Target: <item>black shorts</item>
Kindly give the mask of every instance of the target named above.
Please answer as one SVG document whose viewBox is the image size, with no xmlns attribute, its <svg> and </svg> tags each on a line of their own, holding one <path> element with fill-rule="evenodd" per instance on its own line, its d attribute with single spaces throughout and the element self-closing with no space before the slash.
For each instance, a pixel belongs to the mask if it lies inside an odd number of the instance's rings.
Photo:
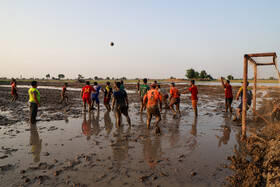
<svg viewBox="0 0 280 187">
<path fill-rule="evenodd" d="M 123 105 L 117 105 L 116 109 L 116 113 L 118 116 L 119 117 L 122 115 L 120 114 L 124 114 L 126 117 L 128 114 L 128 110 L 127 106 Z"/>
<path fill-rule="evenodd" d="M 233 98 L 226 98 L 225 101 L 226 104 L 231 105 L 233 100 Z"/>
</svg>

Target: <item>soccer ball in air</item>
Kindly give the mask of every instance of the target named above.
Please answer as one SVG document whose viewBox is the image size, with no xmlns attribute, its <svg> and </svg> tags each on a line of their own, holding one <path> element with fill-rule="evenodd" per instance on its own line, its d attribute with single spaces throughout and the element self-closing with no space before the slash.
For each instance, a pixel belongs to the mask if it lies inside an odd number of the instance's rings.
<svg viewBox="0 0 280 187">
<path fill-rule="evenodd" d="M 109 44 L 112 46 L 114 46 L 114 43 L 112 42 Z"/>
</svg>

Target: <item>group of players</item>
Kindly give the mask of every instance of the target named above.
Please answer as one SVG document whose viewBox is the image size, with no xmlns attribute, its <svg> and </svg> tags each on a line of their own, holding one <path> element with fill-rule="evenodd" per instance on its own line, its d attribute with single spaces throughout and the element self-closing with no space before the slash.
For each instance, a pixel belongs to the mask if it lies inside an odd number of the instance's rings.
<svg viewBox="0 0 280 187">
<path fill-rule="evenodd" d="M 170 86 L 169 95 L 165 88 L 163 88 L 155 81 L 148 86 L 147 79 L 145 78 L 142 85 L 140 85 L 140 81 L 137 82 L 137 91 L 138 91 L 141 104 L 140 109 L 141 114 L 146 108 L 147 114 L 147 127 L 149 130 L 152 117 L 155 116 L 156 120 L 155 124 L 156 128 L 156 132 L 161 132 L 158 124 L 161 120 L 162 103 L 166 109 L 170 109 L 173 113 L 173 117 L 181 117 L 180 106 L 180 96 L 190 91 L 191 95 L 192 106 L 194 111 L 194 116 L 198 115 L 197 107 L 198 97 L 197 98 L 198 90 L 194 80 L 190 80 L 191 87 L 184 91 L 180 92 L 175 83 L 171 83 Z M 108 112 L 115 109 L 118 127 L 120 124 L 120 120 L 122 113 L 126 118 L 129 125 L 132 123 L 128 113 L 129 103 L 126 91 L 125 92 L 123 81 L 119 82 L 115 82 L 113 88 L 110 86 L 110 82 L 107 82 L 104 91 L 95 81 L 92 87 L 89 81 L 86 81 L 86 86 L 83 87 L 81 91 L 81 97 L 83 101 L 83 108 L 85 112 L 88 104 L 88 111 L 95 109 L 94 104 L 96 103 L 98 111 L 100 106 L 99 95 L 100 91 L 104 92 L 104 104 Z M 29 96 L 30 120 L 31 123 L 36 122 L 36 118 L 38 107 L 40 107 L 40 94 L 37 88 L 37 82 L 32 80 L 31 85 L 33 87 L 28 90 Z M 232 114 L 232 109 L 231 105 L 233 100 L 232 88 L 229 80 L 225 81 L 221 78 L 222 87 L 225 89 L 225 108 L 226 112 L 230 111 Z M 241 102 L 237 109 L 237 116 L 234 115 L 234 120 L 241 117 L 242 105 L 243 87 L 240 87 L 236 97 L 237 101 L 241 95 Z M 12 102 L 16 101 L 18 97 L 17 91 L 16 80 L 13 79 L 11 83 L 12 87 L 12 92 L 13 97 L 11 101 Z M 66 93 L 68 85 L 66 82 L 61 93 L 61 104 L 64 100 L 68 105 L 68 97 Z M 247 104 L 251 106 L 252 93 L 248 86 L 247 95 Z M 109 104 L 112 97 L 112 105 Z M 174 106 L 177 108 L 175 112 Z"/>
<path fill-rule="evenodd" d="M 140 81 L 137 82 L 137 91 L 138 91 L 141 104 L 140 109 L 141 114 L 146 108 L 147 112 L 147 129 L 150 129 L 150 125 L 152 117 L 154 116 L 156 117 L 155 128 L 156 126 L 155 132 L 159 134 L 160 130 L 158 124 L 161 120 L 162 103 L 164 103 L 166 109 L 170 108 L 173 112 L 173 116 L 181 116 L 180 107 L 180 91 L 176 88 L 175 83 L 170 83 L 170 97 L 166 90 L 158 85 L 156 80 L 148 86 L 147 83 L 147 79 L 145 78 L 142 85 L 140 87 Z M 120 119 L 122 114 L 125 116 L 129 125 L 132 124 L 128 113 L 129 105 L 127 94 L 124 88 L 123 82 L 115 82 L 113 89 L 110 85 L 110 82 L 107 82 L 105 90 L 101 89 L 97 82 L 94 82 L 94 87 L 90 86 L 90 82 L 88 80 L 83 88 L 82 87 L 81 95 L 83 102 L 84 111 L 86 111 L 86 105 L 88 105 L 88 110 L 93 110 L 95 101 L 97 105 L 97 110 L 99 110 L 99 92 L 100 90 L 104 92 L 104 104 L 107 110 L 115 110 L 116 114 L 117 124 L 118 127 L 120 124 Z M 191 87 L 187 90 L 181 93 L 191 92 L 191 96 L 192 104 L 194 111 L 196 117 L 197 115 L 197 104 L 198 96 L 197 98 L 198 90 L 196 85 L 195 87 L 195 81 L 191 79 Z M 66 97 L 65 90 L 68 84 L 66 84 L 62 91 L 62 102 Z M 112 105 L 110 106 L 111 96 L 112 98 Z M 174 106 L 177 108 L 175 112 Z"/>
</svg>

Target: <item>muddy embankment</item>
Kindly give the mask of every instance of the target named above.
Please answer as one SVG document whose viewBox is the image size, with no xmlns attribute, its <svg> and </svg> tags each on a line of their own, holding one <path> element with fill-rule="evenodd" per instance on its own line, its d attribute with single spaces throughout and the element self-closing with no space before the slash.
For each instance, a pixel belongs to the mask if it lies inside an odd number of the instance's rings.
<svg viewBox="0 0 280 187">
<path fill-rule="evenodd" d="M 268 92 L 263 98 L 260 104 L 258 111 L 262 116 L 268 120 L 269 124 L 262 120 L 257 115 L 256 123 L 250 130 L 248 137 L 243 137 L 241 145 L 239 150 L 235 150 L 235 154 L 228 158 L 231 162 L 228 167 L 228 168 L 232 170 L 236 173 L 226 179 L 234 186 L 280 186 L 280 120 L 279 122 L 280 116 L 279 112 L 276 116 L 276 119 L 272 122 L 270 119 L 271 112 L 276 105 L 280 105 L 273 102 L 279 99 L 279 89 L 275 89 Z"/>
</svg>

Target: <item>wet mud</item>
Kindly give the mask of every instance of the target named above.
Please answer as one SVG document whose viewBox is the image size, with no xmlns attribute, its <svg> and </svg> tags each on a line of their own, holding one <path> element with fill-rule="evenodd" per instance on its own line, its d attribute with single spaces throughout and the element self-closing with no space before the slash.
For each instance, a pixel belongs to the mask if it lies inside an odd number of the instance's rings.
<svg viewBox="0 0 280 187">
<path fill-rule="evenodd" d="M 273 90 L 268 92 L 260 102 L 260 106 L 258 110 L 262 115 L 269 123 L 264 122 L 258 115 L 253 125 L 250 130 L 250 134 L 248 137 L 243 135 L 240 140 L 240 147 L 234 150 L 235 154 L 227 158 L 231 162 L 228 166 L 228 168 L 236 172 L 234 175 L 227 177 L 227 179 L 231 185 L 236 186 L 280 186 L 280 119 L 280 115 L 277 113 L 276 120 L 272 121 L 270 119 L 270 114 L 274 106 L 275 106 L 274 101 L 279 99 L 279 90 Z"/>
<path fill-rule="evenodd" d="M 199 100 L 198 104 L 199 116 L 195 119 L 191 106 L 189 95 L 182 95 L 181 104 L 182 118 L 173 118 L 171 110 L 163 110 L 160 124 L 161 134 L 154 134 L 153 118 L 151 131 L 146 129 L 146 114 L 140 114 L 139 110 L 140 106 L 138 96 L 135 89 L 135 85 L 124 85 L 127 90 L 135 91 L 128 94 L 130 105 L 129 113 L 132 123 L 131 127 L 127 124 L 125 118 L 123 118 L 121 127 L 117 128 L 114 112 L 107 112 L 101 101 L 100 111 L 82 112 L 82 102 L 79 91 L 68 91 L 69 105 L 63 104 L 57 104 L 60 99 L 60 90 L 40 89 L 40 84 L 38 88 L 42 96 L 42 106 L 39 110 L 37 125 L 28 126 L 27 88 L 20 88 L 18 102 L 10 103 L 10 88 L 0 87 L 1 117 L 0 131 L 1 135 L 0 164 L 0 186 L 109 186 L 183 186 L 187 185 L 196 186 L 219 186 L 241 184 L 236 182 L 238 176 L 233 165 L 236 152 L 242 150 L 247 142 L 242 141 L 242 130 L 239 122 L 231 122 L 232 115 L 224 113 L 224 92 L 220 86 L 199 86 Z M 186 85 L 179 85 L 180 89 L 186 89 Z M 234 96 L 239 88 L 234 87 Z M 239 102 L 234 102 L 233 107 L 238 106 Z M 103 95 L 101 92 L 100 98 L 102 102 Z M 162 86 L 168 88 L 168 84 Z M 264 181 L 253 179 L 260 182 Z"/>
</svg>

